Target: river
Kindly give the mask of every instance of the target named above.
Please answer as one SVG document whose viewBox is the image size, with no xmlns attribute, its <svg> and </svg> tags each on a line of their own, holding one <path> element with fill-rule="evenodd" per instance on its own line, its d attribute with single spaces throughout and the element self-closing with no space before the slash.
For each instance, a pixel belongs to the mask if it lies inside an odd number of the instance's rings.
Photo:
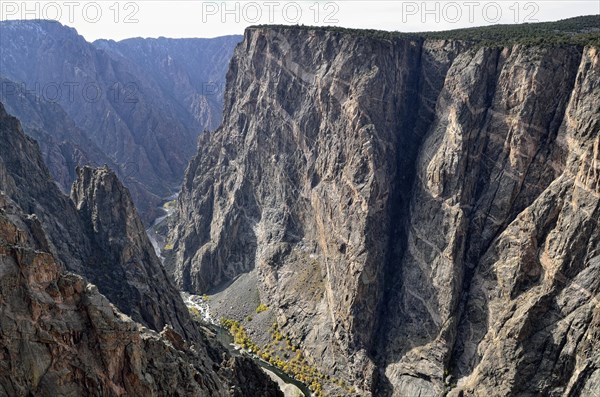
<svg viewBox="0 0 600 397">
<path fill-rule="evenodd" d="M 177 191 L 165 199 L 165 203 L 159 208 L 164 214 L 155 219 L 150 227 L 145 230 L 151 243 L 158 257 L 163 261 L 162 248 L 166 243 L 166 235 L 159 230 L 166 225 L 162 225 L 170 215 L 171 216 L 175 210 L 175 206 L 171 203 L 177 199 L 179 193 Z"/>
<path fill-rule="evenodd" d="M 232 355 L 249 357 L 254 361 L 275 381 L 279 384 L 280 388 L 286 397 L 310 397 L 312 394 L 306 385 L 290 376 L 276 367 L 261 359 L 257 356 L 239 348 L 234 343 L 233 336 L 226 329 L 221 326 L 211 317 L 209 308 L 207 303 L 203 301 L 202 297 L 182 292 L 182 297 L 186 306 L 194 308 L 200 312 L 203 321 L 209 325 L 215 333 L 216 337 L 229 351 Z"/>
<path fill-rule="evenodd" d="M 229 351 L 232 355 L 249 357 L 259 365 L 273 380 L 277 382 L 285 397 L 310 397 L 312 394 L 306 385 L 298 381 L 276 367 L 254 355 L 242 350 L 234 345 L 232 336 L 229 331 L 220 326 L 210 315 L 208 305 L 198 296 L 192 295 L 182 292 L 182 297 L 187 307 L 192 307 L 196 309 L 201 313 L 202 319 L 205 323 L 209 324 L 214 331 L 217 338 Z M 163 261 L 162 248 L 166 243 L 166 235 L 159 230 L 165 225 L 162 225 L 165 221 L 175 210 L 174 206 L 169 204 L 178 197 L 178 192 L 167 198 L 164 205 L 161 208 L 164 214 L 153 221 L 152 225 L 146 231 L 158 257 Z"/>
</svg>

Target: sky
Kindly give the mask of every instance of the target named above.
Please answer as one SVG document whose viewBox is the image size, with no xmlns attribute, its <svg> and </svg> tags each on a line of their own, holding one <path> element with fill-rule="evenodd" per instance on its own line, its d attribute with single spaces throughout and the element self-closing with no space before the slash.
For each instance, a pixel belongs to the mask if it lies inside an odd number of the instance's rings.
<svg viewBox="0 0 600 397">
<path fill-rule="evenodd" d="M 313 0 L 283 1 L 213 1 L 191 0 L 107 0 L 85 1 L 68 0 L 60 1 L 20 1 L 2 0 L 0 4 L 0 20 L 15 19 L 52 19 L 74 28 L 90 42 L 99 38 L 119 40 L 132 37 L 212 37 L 242 33 L 247 26 L 259 24 L 297 24 L 376 29 L 407 32 L 434 31 L 497 24 L 552 21 L 581 15 L 600 14 L 600 0 L 548 0 L 526 1 L 511 0 L 481 1 L 426 0 L 410 1 L 405 0 L 371 1 L 366 0 L 320 1 Z"/>
</svg>

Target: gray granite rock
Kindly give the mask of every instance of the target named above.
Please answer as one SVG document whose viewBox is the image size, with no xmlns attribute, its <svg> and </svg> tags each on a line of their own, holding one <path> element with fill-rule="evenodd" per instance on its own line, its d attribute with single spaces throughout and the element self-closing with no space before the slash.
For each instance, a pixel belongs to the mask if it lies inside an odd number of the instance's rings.
<svg viewBox="0 0 600 397">
<path fill-rule="evenodd" d="M 597 259 L 600 254 L 599 229 L 599 49 L 571 46 L 484 48 L 456 41 L 393 37 L 311 28 L 258 27 L 248 29 L 230 64 L 223 127 L 201 139 L 199 151 L 188 167 L 171 236 L 175 247 L 169 259 L 177 285 L 198 295 L 221 287 L 240 274 L 257 269 L 260 300 L 275 311 L 280 327 L 301 344 L 314 364 L 358 387 L 364 394 L 401 396 L 478 395 L 583 395 L 597 386 L 598 354 Z"/>
</svg>

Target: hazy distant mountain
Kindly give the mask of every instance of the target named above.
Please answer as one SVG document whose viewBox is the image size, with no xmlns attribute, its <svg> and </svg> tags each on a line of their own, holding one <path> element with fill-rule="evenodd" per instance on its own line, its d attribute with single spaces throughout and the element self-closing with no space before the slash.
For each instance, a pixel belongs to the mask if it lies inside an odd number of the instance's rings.
<svg viewBox="0 0 600 397">
<path fill-rule="evenodd" d="M 69 192 L 72 184 L 76 177 L 75 166 L 85 164 L 108 165 L 119 173 L 120 170 L 85 133 L 78 128 L 74 122 L 57 103 L 47 101 L 25 90 L 23 84 L 11 81 L 0 76 L 0 101 L 3 102 L 8 113 L 24 121 L 22 126 L 26 133 L 38 142 L 44 160 L 63 192 Z"/>
<path fill-rule="evenodd" d="M 157 64 L 138 62 L 137 58 L 128 59 L 109 47 L 121 45 L 113 42 L 104 42 L 105 51 L 88 42 L 73 29 L 52 21 L 5 21 L 0 23 L 0 45 L 2 52 L 0 67 L 3 76 L 15 82 L 22 82 L 29 94 L 60 106 L 73 121 L 126 175 L 125 182 L 134 194 L 134 199 L 146 222 L 154 216 L 153 212 L 161 197 L 168 195 L 181 181 L 185 167 L 196 149 L 196 138 L 203 129 L 215 127 L 220 121 L 222 97 L 218 94 L 208 99 L 192 91 L 202 82 L 215 80 L 216 85 L 223 84 L 226 68 L 235 43 L 235 38 L 222 39 L 223 49 L 219 44 L 204 46 L 206 53 L 189 49 L 185 59 L 180 54 L 179 45 L 171 52 L 167 48 L 155 49 L 167 57 L 178 60 L 176 64 L 189 63 L 190 67 L 177 66 L 177 75 L 159 77 L 160 59 L 156 59 Z M 193 57 L 211 59 L 212 67 L 196 68 L 202 61 L 192 62 Z M 26 112 L 14 109 L 14 101 L 7 100 L 26 125 L 30 124 Z M 161 43 L 180 43 L 162 39 Z M 144 43 L 143 38 L 133 42 Z M 41 58 L 44 62 L 31 62 Z M 208 54 L 211 50 L 219 55 Z M 135 53 L 142 58 L 143 52 Z"/>
<path fill-rule="evenodd" d="M 130 60 L 145 73 L 158 83 L 165 97 L 174 100 L 186 110 L 183 120 L 191 122 L 194 129 L 198 131 L 215 129 L 221 124 L 225 77 L 235 46 L 242 40 L 242 36 L 225 36 L 212 39 L 170 39 L 166 38 L 150 39 L 134 38 L 117 42 L 110 40 L 100 40 L 93 42 L 97 47 L 105 50 L 115 58 L 121 57 Z M 193 120 L 187 120 L 190 115 Z"/>
</svg>

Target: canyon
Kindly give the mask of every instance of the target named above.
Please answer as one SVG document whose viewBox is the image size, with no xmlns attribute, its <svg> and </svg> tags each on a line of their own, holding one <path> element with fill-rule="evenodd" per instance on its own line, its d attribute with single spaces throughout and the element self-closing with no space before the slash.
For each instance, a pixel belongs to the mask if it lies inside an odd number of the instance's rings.
<svg viewBox="0 0 600 397">
<path fill-rule="evenodd" d="M 189 160 L 195 152 L 197 138 L 202 132 L 214 130 L 221 122 L 223 89 L 228 61 L 241 36 L 230 36 L 211 39 L 132 39 L 119 42 L 102 40 L 92 43 L 88 42 L 73 29 L 54 21 L 0 21 L 0 46 L 2 50 L 0 61 L 0 98 L 9 112 L 20 119 L 27 133 L 37 139 L 48 161 L 52 174 L 65 192 L 69 192 L 75 177 L 76 165 L 110 166 L 129 189 L 146 225 L 162 213 L 158 209 L 160 202 L 177 189 Z M 39 64 L 31 59 L 44 59 Z"/>
<path fill-rule="evenodd" d="M 600 74 L 600 15 L 555 22 L 416 34 L 308 26 L 252 26 L 243 35 L 208 39 L 141 39 L 87 41 L 74 30 L 52 21 L 0 21 L 0 284 L 0 395 L 284 396 L 271 373 L 262 370 L 263 364 L 292 376 L 315 396 L 465 397 L 470 396 L 593 396 L 600 388 Z M 34 88 L 67 84 L 99 86 L 102 94 L 94 101 L 62 97 L 56 101 Z M 146 231 L 149 225 L 161 235 L 158 254 Z M 225 327 L 238 347 L 222 345 Z"/>
</svg>

